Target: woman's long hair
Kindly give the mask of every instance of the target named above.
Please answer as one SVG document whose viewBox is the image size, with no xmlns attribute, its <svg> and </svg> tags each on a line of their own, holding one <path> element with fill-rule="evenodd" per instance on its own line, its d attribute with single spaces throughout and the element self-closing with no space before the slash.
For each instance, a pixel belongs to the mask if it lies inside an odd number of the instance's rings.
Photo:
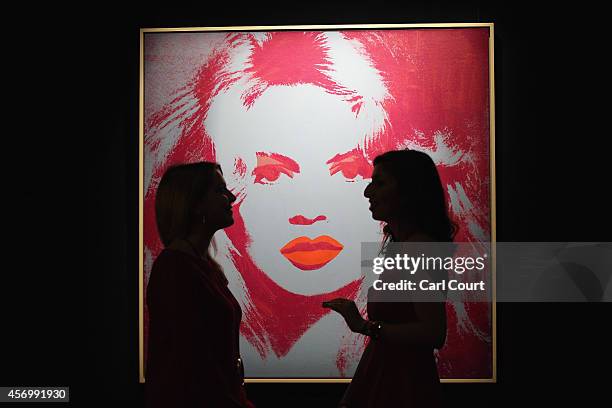
<svg viewBox="0 0 612 408">
<path fill-rule="evenodd" d="M 221 170 L 219 164 L 208 162 L 175 165 L 168 168 L 161 179 L 156 193 L 155 204 L 157 226 L 161 240 L 165 247 L 169 246 L 175 239 L 185 239 L 192 231 L 194 223 L 199 222 L 195 210 L 197 202 L 202 200 L 211 187 L 215 170 Z"/>
<path fill-rule="evenodd" d="M 427 234 L 437 241 L 444 242 L 452 242 L 457 231 L 458 227 L 450 218 L 443 188 L 436 166 L 430 156 L 423 152 L 405 149 L 386 152 L 376 157 L 373 161 L 374 166 L 381 165 L 385 170 L 397 183 L 403 217 L 400 221 L 407 222 L 419 231 Z M 384 234 L 383 245 L 390 240 L 395 240 L 388 225 L 385 225 L 383 229 Z"/>
<path fill-rule="evenodd" d="M 222 172 L 220 165 L 212 162 L 196 162 L 198 163 L 182 164 L 169 167 L 164 174 L 160 182 L 156 193 L 155 202 L 156 218 L 158 230 L 161 240 L 165 247 L 171 244 L 175 239 L 186 239 L 191 232 L 195 223 L 203 222 L 197 215 L 195 210 L 197 202 L 202 199 L 212 187 L 214 172 L 218 170 Z M 217 263 L 208 251 L 206 255 L 209 262 L 223 273 L 221 266 Z M 210 245 L 216 250 L 216 245 L 214 237 Z"/>
</svg>

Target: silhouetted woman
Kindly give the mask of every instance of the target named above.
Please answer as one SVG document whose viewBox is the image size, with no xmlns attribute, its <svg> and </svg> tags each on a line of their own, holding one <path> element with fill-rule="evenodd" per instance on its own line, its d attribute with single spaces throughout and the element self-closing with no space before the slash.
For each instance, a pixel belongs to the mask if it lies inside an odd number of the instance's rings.
<svg viewBox="0 0 612 408">
<path fill-rule="evenodd" d="M 239 305 L 227 286 L 228 282 L 218 263 L 209 255 L 209 247 L 214 233 L 233 224 L 232 204 L 237 198 L 227 189 L 219 164 L 201 162 L 170 167 L 164 174 L 158 187 L 155 204 L 158 230 L 165 248 L 155 260 L 147 289 L 147 302 L 149 313 L 149 336 L 145 392 L 147 407 L 220 407 L 253 407 L 246 397 L 243 385 L 243 370 L 239 350 L 239 329 L 242 313 Z"/>
<path fill-rule="evenodd" d="M 363 319 L 354 302 L 346 299 L 335 299 L 323 304 L 342 315 L 351 330 L 371 337 L 357 368 L 352 381 L 340 403 L 340 407 L 356 408 L 367 407 L 436 407 L 441 406 L 440 383 L 433 351 L 442 347 L 446 337 L 446 310 L 443 296 L 434 302 L 374 302 L 370 299 L 372 293 L 370 288 L 367 307 L 368 320 Z M 413 150 L 389 151 L 375 158 L 372 180 L 363 193 L 369 200 L 373 219 L 386 222 L 384 242 L 448 242 L 452 241 L 456 231 L 455 225 L 449 218 L 443 189 L 435 164 L 427 154 Z"/>
</svg>

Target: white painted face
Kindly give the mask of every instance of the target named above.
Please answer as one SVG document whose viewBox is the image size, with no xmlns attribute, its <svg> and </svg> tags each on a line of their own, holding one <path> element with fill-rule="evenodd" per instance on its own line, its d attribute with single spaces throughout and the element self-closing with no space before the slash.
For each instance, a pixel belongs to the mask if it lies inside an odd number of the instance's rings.
<svg viewBox="0 0 612 408">
<path fill-rule="evenodd" d="M 244 198 L 240 209 L 250 241 L 249 252 L 254 261 L 269 277 L 286 290 L 301 294 L 320 294 L 335 290 L 360 277 L 360 261 L 361 241 L 380 242 L 379 224 L 373 220 L 363 193 L 368 181 L 359 176 L 350 181 L 340 171 L 330 176 L 331 164 L 325 164 L 336 155 L 349 152 L 363 144 L 365 135 L 370 133 L 372 119 L 365 116 L 357 119 L 350 104 L 318 87 L 311 85 L 277 86 L 268 88 L 248 110 L 242 104 L 239 86 L 215 97 L 205 123 L 207 131 L 214 141 L 217 160 L 223 169 L 230 189 L 238 187 L 229 175 L 233 170 L 236 159 L 242 159 L 246 166 Z M 282 155 L 299 165 L 299 172 L 281 173 L 275 181 L 264 179 L 257 183 L 253 170 L 265 164 L 279 164 L 277 160 L 260 157 L 258 162 L 257 152 Z M 303 244 L 292 249 L 307 249 L 300 253 L 293 252 L 292 261 L 281 253 L 281 249 L 297 237 L 307 237 L 312 240 L 321 236 L 329 236 L 342 245 L 340 253 L 331 249 L 338 244 Z M 295 216 L 320 220 L 308 225 L 296 224 Z M 321 259 L 327 260 L 334 253 L 338 254 L 319 268 Z"/>
</svg>

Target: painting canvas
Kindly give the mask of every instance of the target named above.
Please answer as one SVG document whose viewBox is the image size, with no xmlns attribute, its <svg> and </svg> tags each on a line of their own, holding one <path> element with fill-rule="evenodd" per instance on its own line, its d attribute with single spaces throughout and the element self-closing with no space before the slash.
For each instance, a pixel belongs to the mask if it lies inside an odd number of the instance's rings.
<svg viewBox="0 0 612 408">
<path fill-rule="evenodd" d="M 408 148 L 427 152 L 436 162 L 447 197 L 450 214 L 459 227 L 457 242 L 490 242 L 494 233 L 492 130 L 492 25 L 481 26 L 318 28 L 185 29 L 145 30 L 141 31 L 141 158 L 142 180 L 141 234 L 141 381 L 147 342 L 146 286 L 153 262 L 163 248 L 155 225 L 154 196 L 163 172 L 172 164 L 211 160 L 220 163 L 229 189 L 238 197 L 233 207 L 235 225 L 215 234 L 215 253 L 243 310 L 240 343 L 247 378 L 254 380 L 349 380 L 368 341 L 364 336 L 350 332 L 340 316 L 321 307 L 322 301 L 338 297 L 353 298 L 363 311 L 367 300 L 361 297 L 360 260 L 361 243 L 382 241 L 382 225 L 372 219 L 363 192 L 370 180 L 373 158 L 388 150 Z M 435 353 L 442 381 L 463 380 L 486 381 L 494 378 L 494 304 L 469 301 L 447 305 L 448 329 L 446 345 Z"/>
</svg>

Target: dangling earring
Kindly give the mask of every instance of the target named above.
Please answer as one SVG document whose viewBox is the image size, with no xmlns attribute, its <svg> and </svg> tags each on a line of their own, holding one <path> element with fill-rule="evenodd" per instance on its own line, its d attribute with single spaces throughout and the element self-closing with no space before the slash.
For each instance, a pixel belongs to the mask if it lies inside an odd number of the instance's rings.
<svg viewBox="0 0 612 408">
<path fill-rule="evenodd" d="M 202 223 L 205 224 L 206 222 L 206 217 L 204 216 L 202 216 Z"/>
</svg>

